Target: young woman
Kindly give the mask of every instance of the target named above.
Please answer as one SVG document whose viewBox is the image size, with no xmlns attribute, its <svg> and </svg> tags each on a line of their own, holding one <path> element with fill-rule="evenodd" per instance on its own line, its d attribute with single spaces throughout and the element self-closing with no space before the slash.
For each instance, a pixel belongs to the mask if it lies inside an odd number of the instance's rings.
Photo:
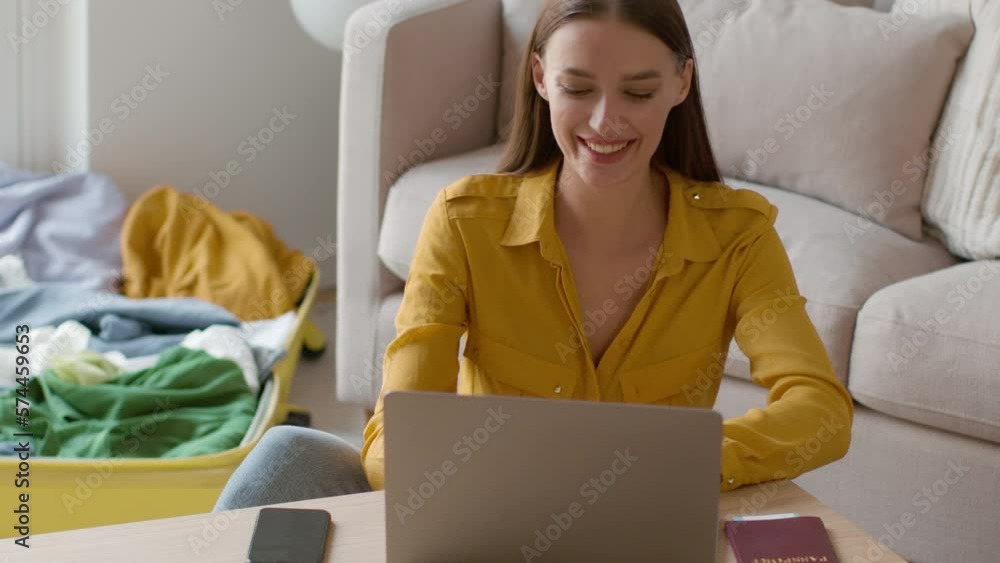
<svg viewBox="0 0 1000 563">
<path fill-rule="evenodd" d="M 382 489 L 384 465 L 382 395 L 393 390 L 423 390 L 659 404 L 711 408 L 718 392 L 729 343 L 734 338 L 750 360 L 753 381 L 769 389 L 768 405 L 724 422 L 719 488 L 724 491 L 751 483 L 790 478 L 844 456 L 849 446 L 853 407 L 806 312 L 784 248 L 773 226 L 777 210 L 759 194 L 722 185 L 707 134 L 691 37 L 676 0 L 551 0 L 542 10 L 521 65 L 514 119 L 499 173 L 466 177 L 440 191 L 426 217 L 396 319 L 397 335 L 385 352 L 382 394 L 366 429 L 361 455 L 338 439 L 312 430 L 280 428 L 270 430 L 233 477 L 217 509 Z M 308 465 L 281 461 L 295 455 L 311 457 Z M 468 338 L 459 362 L 460 339 Z"/>
</svg>

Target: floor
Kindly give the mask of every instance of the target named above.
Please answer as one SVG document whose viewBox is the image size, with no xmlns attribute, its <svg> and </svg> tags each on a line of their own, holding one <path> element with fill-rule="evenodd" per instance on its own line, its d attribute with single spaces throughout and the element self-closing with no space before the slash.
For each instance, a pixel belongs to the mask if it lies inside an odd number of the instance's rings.
<svg viewBox="0 0 1000 563">
<path fill-rule="evenodd" d="M 312 360 L 305 358 L 300 359 L 290 394 L 290 403 L 303 407 L 311 413 L 311 426 L 337 435 L 360 448 L 365 419 L 364 409 L 358 405 L 339 402 L 335 400 L 335 319 L 336 303 L 335 296 L 328 291 L 319 295 L 311 313 L 311 319 L 326 333 L 327 349 L 321 357 Z"/>
</svg>

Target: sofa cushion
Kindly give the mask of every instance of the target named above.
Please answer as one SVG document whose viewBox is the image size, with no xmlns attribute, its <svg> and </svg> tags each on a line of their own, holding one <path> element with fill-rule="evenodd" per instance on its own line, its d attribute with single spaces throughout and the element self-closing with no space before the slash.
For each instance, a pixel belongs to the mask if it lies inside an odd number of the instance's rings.
<svg viewBox="0 0 1000 563">
<path fill-rule="evenodd" d="M 851 362 L 850 392 L 859 402 L 884 413 L 962 434 L 1000 443 L 1000 324 L 996 319 L 1000 306 L 1000 260 L 965 263 L 885 287 L 870 298 L 859 313 Z"/>
<path fill-rule="evenodd" d="M 954 253 L 969 258 L 1000 258 L 1000 2 L 985 0 L 966 0 L 962 2 L 939 0 L 935 2 L 917 2 L 917 16 L 934 16 L 941 11 L 963 9 L 972 16 L 976 26 L 976 32 L 964 60 L 959 68 L 934 139 L 935 150 L 929 155 L 929 169 L 923 204 L 924 215 L 932 234 L 943 240 Z M 905 1 L 896 6 L 904 15 Z"/>
<path fill-rule="evenodd" d="M 732 11 L 732 0 L 681 0 L 693 28 L 708 27 L 695 35 L 705 113 L 722 173 L 812 196 L 859 214 L 916 240 L 922 238 L 921 202 L 926 168 L 921 167 L 958 63 L 974 31 L 969 18 L 947 13 L 935 18 L 913 18 L 904 25 L 893 26 L 894 16 L 870 10 L 837 6 L 826 0 L 772 0 L 754 3 L 718 20 L 727 8 Z"/>
<path fill-rule="evenodd" d="M 384 265 L 402 280 L 406 279 L 424 218 L 438 192 L 466 175 L 495 172 L 503 151 L 502 143 L 477 150 L 415 166 L 402 175 L 388 192 L 378 245 L 378 254 Z"/>
<path fill-rule="evenodd" d="M 995 444 L 899 419 L 862 406 L 856 406 L 851 428 L 852 438 L 849 450 L 844 458 L 795 478 L 794 482 L 874 537 L 865 543 L 866 555 L 839 559 L 843 563 L 886 563 L 889 558 L 876 546 L 877 542 L 913 563 L 997 562 L 1000 551 L 1000 535 L 996 534 L 997 500 L 1000 496 L 1000 448 Z M 767 405 L 768 390 L 749 382 L 728 380 L 721 387 L 713 408 L 725 418 L 738 416 Z M 769 502 L 783 486 L 782 482 L 759 483 L 750 501 L 740 505 L 738 514 L 747 515 L 772 512 L 775 507 Z M 788 462 L 798 464 L 809 458 L 792 455 Z M 789 558 L 770 561 L 795 561 Z"/>
<path fill-rule="evenodd" d="M 764 196 L 779 209 L 775 227 L 787 250 L 801 294 L 807 299 L 806 308 L 827 348 L 838 377 L 846 384 L 857 312 L 873 293 L 889 285 L 947 267 L 958 262 L 939 242 L 932 239 L 918 242 L 831 205 L 796 193 L 726 177 L 725 182 L 732 187 L 751 189 Z M 733 340 L 730 349 L 730 358 L 726 368 L 726 374 L 749 378 L 749 362 Z"/>
<path fill-rule="evenodd" d="M 516 80 L 522 58 L 527 47 L 535 24 L 545 0 L 502 0 L 503 28 L 502 63 L 501 98 L 498 112 L 497 127 L 503 137 L 506 133 L 506 127 L 512 118 L 516 88 Z M 836 3 L 852 6 L 877 7 L 882 11 L 887 11 L 889 7 L 884 5 L 887 0 L 835 0 Z M 705 27 L 711 22 L 699 22 L 688 19 L 689 31 L 694 35 L 698 28 Z M 750 0 L 728 0 L 728 5 L 721 8 L 748 4 Z"/>
</svg>

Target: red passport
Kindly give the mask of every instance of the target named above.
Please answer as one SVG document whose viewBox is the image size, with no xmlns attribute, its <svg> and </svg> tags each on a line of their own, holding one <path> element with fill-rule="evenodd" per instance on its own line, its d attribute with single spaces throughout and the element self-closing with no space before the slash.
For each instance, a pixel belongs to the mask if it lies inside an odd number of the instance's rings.
<svg viewBox="0 0 1000 563">
<path fill-rule="evenodd" d="M 725 532 L 736 555 L 738 563 L 790 563 L 809 562 L 840 563 L 821 518 L 812 516 L 796 517 L 766 520 L 728 521 L 724 524 Z"/>
</svg>

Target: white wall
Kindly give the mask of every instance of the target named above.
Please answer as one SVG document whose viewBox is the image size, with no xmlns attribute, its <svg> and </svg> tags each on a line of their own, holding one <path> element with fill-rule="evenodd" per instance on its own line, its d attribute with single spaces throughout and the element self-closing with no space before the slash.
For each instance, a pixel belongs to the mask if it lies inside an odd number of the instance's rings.
<svg viewBox="0 0 1000 563">
<path fill-rule="evenodd" d="M 19 148 L 19 97 L 17 88 L 8 87 L 0 88 L 0 160 L 17 165 L 20 159 Z M 18 11 L 17 2 L 0 2 L 0 38 L 5 39 L 0 47 L 0 76 L 4 77 L 6 85 L 18 83 L 10 78 L 16 78 L 18 74 L 16 47 L 9 42 L 10 33 L 18 34 Z"/>
<path fill-rule="evenodd" d="M 83 0 L 18 0 L 10 3 L 18 6 L 16 37 L 7 37 L 18 57 L 18 73 L 12 91 L 17 92 L 19 114 L 18 167 L 51 173 L 53 163 L 59 161 L 67 146 L 75 144 L 82 136 L 87 124 L 87 74 L 88 62 L 86 46 L 88 1 Z M 85 168 L 85 161 L 79 168 Z"/>
<path fill-rule="evenodd" d="M 336 170 L 340 56 L 309 39 L 295 21 L 288 0 L 99 0 L 90 2 L 87 17 L 87 128 L 91 137 L 81 147 L 89 152 L 91 169 L 111 176 L 131 200 L 161 182 L 188 192 L 199 192 L 223 209 L 247 209 L 271 222 L 282 241 L 318 259 L 325 288 L 334 286 L 336 259 L 330 252 L 336 231 Z M 56 162 L 73 165 L 79 154 L 75 147 L 63 146 Z M 255 147 L 249 139 L 274 124 L 279 131 L 265 131 Z M 281 122 L 274 115 L 285 111 L 294 117 Z M 225 186 L 226 168 L 236 172 Z M 219 13 L 218 6 L 231 6 L 231 11 Z M 213 174 L 220 188 L 212 188 Z"/>
</svg>

